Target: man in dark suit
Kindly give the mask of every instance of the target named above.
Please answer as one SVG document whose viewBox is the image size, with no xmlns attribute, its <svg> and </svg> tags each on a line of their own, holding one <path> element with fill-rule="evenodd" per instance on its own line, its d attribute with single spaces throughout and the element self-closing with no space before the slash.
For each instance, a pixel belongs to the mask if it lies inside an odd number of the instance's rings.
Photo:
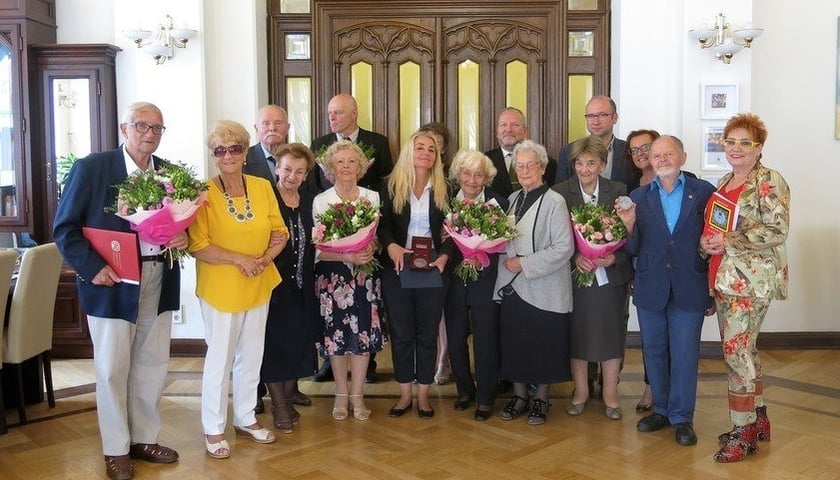
<svg viewBox="0 0 840 480">
<path fill-rule="evenodd" d="M 711 297 L 708 292 L 707 261 L 699 255 L 698 247 L 704 224 L 704 209 L 715 188 L 708 182 L 684 175 L 680 170 L 687 159 L 682 144 L 676 137 L 663 136 L 653 142 L 650 158 L 657 175 L 653 182 L 630 193 L 634 204 L 625 209 L 616 201 L 616 211 L 626 225 L 628 233 L 627 251 L 637 256 L 637 267 L 634 283 L 633 301 L 637 309 L 642 338 L 644 362 L 653 396 L 653 413 L 638 421 L 637 430 L 644 432 L 655 431 L 669 425 L 674 425 L 676 442 L 682 445 L 694 445 L 697 440 L 693 427 L 701 328 L 704 316 L 713 313 Z"/>
<path fill-rule="evenodd" d="M 359 145 L 363 151 L 373 150 L 372 163 L 363 177 L 359 180 L 358 185 L 378 192 L 385 183 L 383 179 L 389 175 L 394 167 L 389 143 L 386 137 L 378 133 L 362 129 L 358 124 L 358 107 L 355 99 L 350 94 L 338 94 L 331 99 L 328 105 L 328 116 L 331 133 L 315 139 L 312 143 L 312 151 L 319 155 L 329 146 L 341 139 L 348 139 Z M 319 164 L 319 168 L 313 168 L 305 182 L 305 188 L 317 194 L 331 187 L 332 183 L 325 174 L 323 167 Z"/>
<path fill-rule="evenodd" d="M 515 178 L 515 172 L 513 168 L 513 148 L 529 137 L 527 123 L 524 113 L 517 108 L 509 107 L 501 112 L 498 118 L 496 131 L 499 147 L 484 153 L 490 158 L 497 170 L 497 173 L 490 187 L 493 190 L 506 198 L 514 191 L 520 188 Z M 550 186 L 553 182 L 558 162 L 549 157 L 549 162 L 543 176 L 544 181 Z"/>
<path fill-rule="evenodd" d="M 275 105 L 267 105 L 259 109 L 256 117 L 254 127 L 259 143 L 250 147 L 247 153 L 245 165 L 243 167 L 243 173 L 266 179 L 274 186 L 277 182 L 276 171 L 277 161 L 271 154 L 279 146 L 286 143 L 290 126 L 287 113 L 282 107 Z M 310 406 L 312 403 L 311 399 L 296 387 L 292 397 L 294 405 Z M 264 383 L 259 383 L 255 413 L 260 414 L 264 413 L 264 406 L 261 399 L 268 393 Z M 280 202 L 279 191 L 275 187 L 273 191 Z"/>
<path fill-rule="evenodd" d="M 107 474 L 111 479 L 130 479 L 135 470 L 130 458 L 140 459 L 156 463 L 171 463 L 178 460 L 178 452 L 158 444 L 161 422 L 158 406 L 168 369 L 172 312 L 180 306 L 180 267 L 163 260 L 162 246 L 140 242 L 142 285 L 124 283 L 101 256 L 95 252 L 82 234 L 82 226 L 125 232 L 132 232 L 129 222 L 104 210 L 116 204 L 117 189 L 113 187 L 126 179 L 130 172 L 159 169 L 163 160 L 153 155 L 165 129 L 160 109 L 151 103 L 133 103 L 123 115 L 120 130 L 125 140 L 122 146 L 112 151 L 92 154 L 77 161 L 71 169 L 56 215 L 53 234 L 57 245 L 65 259 L 77 272 L 77 286 L 82 307 L 87 313 L 90 333 L 94 348 L 97 411 Z M 187 235 L 181 232 L 171 240 L 168 247 L 187 248 Z"/>
<path fill-rule="evenodd" d="M 633 184 L 634 178 L 632 167 L 625 161 L 626 142 L 614 136 L 613 129 L 618 119 L 616 104 L 612 99 L 606 96 L 595 96 L 587 102 L 585 116 L 588 133 L 601 139 L 608 148 L 607 166 L 602 175 L 609 179 L 629 185 Z M 558 158 L 556 176 L 553 183 L 559 183 L 574 175 L 574 170 L 569 157 L 571 149 L 571 143 L 561 148 Z"/>
<path fill-rule="evenodd" d="M 259 143 L 249 148 L 243 168 L 243 173 L 267 179 L 272 185 L 276 185 L 276 163 L 271 152 L 277 147 L 287 142 L 287 137 L 290 127 L 287 114 L 283 108 L 276 105 L 268 105 L 261 108 L 257 114 L 254 126 Z M 275 194 L 279 195 L 276 190 Z"/>
<path fill-rule="evenodd" d="M 328 103 L 328 115 L 331 133 L 318 138 L 313 141 L 311 149 L 318 155 L 328 147 L 339 140 L 346 139 L 358 144 L 365 151 L 373 149 L 372 163 L 363 177 L 359 180 L 358 185 L 378 192 L 385 184 L 385 179 L 393 170 L 393 162 L 389 143 L 386 137 L 378 133 L 361 129 L 358 124 L 358 109 L 356 101 L 351 95 L 342 93 L 333 97 Z M 303 187 L 315 195 L 330 188 L 333 184 L 326 175 L 322 165 L 318 164 L 309 173 Z M 325 359 L 312 380 L 317 382 L 330 380 L 332 376 L 329 360 Z M 375 352 L 372 352 L 365 379 L 366 383 L 375 383 L 377 379 L 376 370 Z"/>
</svg>

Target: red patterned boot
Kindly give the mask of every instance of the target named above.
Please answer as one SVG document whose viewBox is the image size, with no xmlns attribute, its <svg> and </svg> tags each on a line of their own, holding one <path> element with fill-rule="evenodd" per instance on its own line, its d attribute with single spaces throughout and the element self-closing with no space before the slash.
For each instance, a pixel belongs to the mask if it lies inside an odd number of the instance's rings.
<svg viewBox="0 0 840 480">
<path fill-rule="evenodd" d="M 762 406 L 757 408 L 756 409 L 757 418 L 755 423 L 757 430 L 757 437 L 759 441 L 771 441 L 771 427 L 769 419 L 767 413 L 766 406 Z"/>
<path fill-rule="evenodd" d="M 729 463 L 742 461 L 748 455 L 758 451 L 758 430 L 755 423 L 742 426 L 737 426 L 729 433 L 727 439 L 721 448 L 714 456 L 714 460 L 719 463 Z"/>
</svg>

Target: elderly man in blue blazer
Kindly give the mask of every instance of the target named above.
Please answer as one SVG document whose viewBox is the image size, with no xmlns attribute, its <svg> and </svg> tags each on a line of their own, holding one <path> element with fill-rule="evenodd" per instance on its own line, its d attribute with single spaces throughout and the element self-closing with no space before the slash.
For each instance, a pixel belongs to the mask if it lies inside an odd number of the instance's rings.
<svg viewBox="0 0 840 480">
<path fill-rule="evenodd" d="M 163 246 L 140 242 L 141 284 L 135 285 L 123 282 L 101 256 L 95 252 L 82 234 L 84 226 L 131 233 L 130 222 L 104 210 L 115 205 L 118 185 L 135 171 L 160 168 L 162 160 L 154 155 L 165 129 L 160 109 L 151 103 L 138 102 L 128 106 L 119 125 L 125 143 L 115 150 L 92 154 L 77 161 L 72 168 L 56 214 L 53 237 L 64 258 L 77 272 L 77 286 L 82 307 L 88 315 L 88 324 L 94 348 L 97 410 L 107 476 L 113 479 L 131 479 L 134 472 L 131 457 L 157 463 L 171 463 L 178 460 L 178 452 L 158 443 L 161 426 L 159 403 L 168 369 L 172 312 L 180 306 L 180 268 L 164 261 Z M 187 247 L 187 236 L 183 233 L 174 237 L 168 246 L 178 248 Z"/>
<path fill-rule="evenodd" d="M 662 136 L 653 143 L 650 158 L 658 176 L 654 181 L 631 192 L 632 205 L 623 204 L 620 198 L 616 202 L 616 211 L 626 225 L 629 235 L 626 249 L 637 256 L 633 300 L 637 309 L 642 338 L 644 360 L 653 397 L 653 413 L 638 421 L 637 430 L 648 433 L 673 424 L 675 431 L 675 440 L 682 445 L 695 445 L 697 440 L 693 427 L 701 327 L 704 316 L 712 314 L 712 303 L 708 291 L 707 262 L 699 253 L 698 246 L 704 226 L 704 208 L 715 189 L 709 182 L 686 176 L 680 169 L 687 159 L 680 139 L 672 136 Z"/>
</svg>

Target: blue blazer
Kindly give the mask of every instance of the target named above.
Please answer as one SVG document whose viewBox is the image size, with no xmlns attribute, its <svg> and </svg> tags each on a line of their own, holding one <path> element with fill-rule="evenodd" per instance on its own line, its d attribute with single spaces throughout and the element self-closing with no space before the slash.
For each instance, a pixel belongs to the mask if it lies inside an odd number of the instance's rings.
<svg viewBox="0 0 840 480">
<path fill-rule="evenodd" d="M 699 254 L 699 242 L 704 226 L 704 212 L 707 201 L 716 188 L 706 181 L 685 176 L 684 192 L 679 216 L 673 233 L 669 232 L 657 188 L 653 183 L 635 189 L 630 195 L 636 206 L 636 221 L 633 233 L 624 248 L 637 256 L 633 295 L 634 305 L 640 308 L 661 311 L 670 303 L 685 310 L 703 311 L 712 305 L 708 285 L 708 262 Z"/>
<path fill-rule="evenodd" d="M 136 324 L 140 294 L 140 286 L 120 282 L 112 287 L 94 285 L 89 282 L 107 263 L 91 248 L 89 243 L 82 235 L 82 227 L 87 226 L 126 232 L 132 232 L 129 222 L 111 213 L 105 213 L 105 208 L 114 207 L 118 191 L 116 185 L 122 182 L 127 176 L 122 146 L 115 150 L 92 154 L 75 162 L 71 170 L 56 213 L 53 235 L 58 248 L 67 262 L 77 273 L 77 286 L 82 307 L 87 314 L 100 317 L 124 319 Z M 178 309 L 180 302 L 180 269 L 177 264 L 165 271 L 157 313 Z M 157 169 L 164 161 L 156 156 L 152 158 Z"/>
</svg>

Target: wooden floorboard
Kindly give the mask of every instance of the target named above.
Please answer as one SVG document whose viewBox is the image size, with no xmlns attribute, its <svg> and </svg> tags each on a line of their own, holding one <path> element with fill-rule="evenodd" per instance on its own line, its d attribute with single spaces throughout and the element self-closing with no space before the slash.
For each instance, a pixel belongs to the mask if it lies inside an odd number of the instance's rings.
<svg viewBox="0 0 840 480">
<path fill-rule="evenodd" d="M 700 440 L 694 448 L 677 446 L 670 429 L 644 434 L 636 431 L 634 406 L 643 387 L 639 350 L 630 349 L 619 388 L 625 416 L 620 422 L 606 419 L 601 402 L 591 401 L 582 416 L 573 418 L 564 413 L 571 394 L 571 384 L 554 385 L 551 391 L 552 406 L 547 424 L 533 428 L 522 419 L 506 422 L 495 416 L 485 423 L 474 422 L 471 411 L 455 412 L 451 405 L 456 393 L 453 384 L 433 387 L 434 420 L 420 420 L 414 412 L 396 420 L 386 415 L 398 396 L 398 386 L 390 380 L 366 386 L 367 401 L 374 414 L 369 421 L 334 421 L 330 416 L 334 383 L 301 382 L 302 389 L 313 397 L 313 407 L 298 407 L 302 415 L 300 426 L 293 434 L 279 434 L 276 443 L 264 446 L 234 436 L 230 426 L 227 432 L 234 453 L 229 460 L 214 460 L 205 455 L 200 422 L 201 358 L 173 358 L 161 406 L 165 423 L 160 442 L 179 450 L 182 459 L 174 466 L 136 462 L 136 478 L 145 479 L 482 479 L 818 479 L 840 479 L 840 381 L 836 370 L 840 362 L 840 350 L 764 351 L 765 398 L 772 424 L 772 442 L 761 444 L 761 451 L 738 464 L 720 465 L 713 463 L 717 434 L 728 429 L 726 383 L 722 360 L 701 360 L 695 426 Z M 53 410 L 44 404 L 27 407 L 31 423 L 19 426 L 15 409 L 7 411 L 8 433 L 0 437 L 0 479 L 105 479 L 97 421 L 91 360 L 55 360 L 53 364 L 57 403 Z M 390 370 L 389 355 L 385 351 L 378 359 L 386 378 Z M 270 426 L 270 414 L 258 417 Z M 505 398 L 497 400 L 497 409 L 503 405 Z"/>
</svg>

